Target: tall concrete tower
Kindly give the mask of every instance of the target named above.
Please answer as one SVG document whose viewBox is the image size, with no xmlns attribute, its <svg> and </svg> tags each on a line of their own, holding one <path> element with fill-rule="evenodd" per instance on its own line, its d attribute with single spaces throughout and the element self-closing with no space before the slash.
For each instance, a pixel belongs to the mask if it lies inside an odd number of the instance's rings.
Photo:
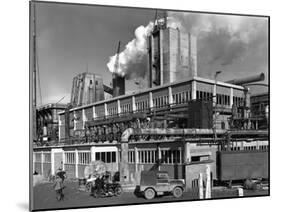
<svg viewBox="0 0 281 212">
<path fill-rule="evenodd" d="M 165 20 L 161 22 L 156 24 L 153 31 L 151 35 L 148 39 L 148 48 L 149 74 L 148 81 L 149 87 L 152 87 L 169 83 L 175 82 L 181 80 L 185 78 L 197 76 L 197 41 L 196 37 L 188 33 L 181 32 L 178 28 L 176 29 L 167 26 Z"/>
<path fill-rule="evenodd" d="M 75 77 L 73 79 L 71 95 L 71 104 L 74 106 L 79 106 L 87 104 L 94 103 L 94 102 L 104 100 L 104 96 L 103 81 L 102 77 L 96 74 L 90 73 L 82 73 L 80 74 L 79 74 Z"/>
</svg>

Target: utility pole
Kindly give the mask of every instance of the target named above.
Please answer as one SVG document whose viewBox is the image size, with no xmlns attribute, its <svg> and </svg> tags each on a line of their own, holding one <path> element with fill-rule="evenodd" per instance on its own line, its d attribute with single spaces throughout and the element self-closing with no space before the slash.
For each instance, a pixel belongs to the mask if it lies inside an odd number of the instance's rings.
<svg viewBox="0 0 281 212">
<path fill-rule="evenodd" d="M 34 142 L 37 138 L 37 116 L 36 112 L 37 100 L 36 92 L 37 94 L 36 87 L 36 48 L 36 12 L 35 1 L 31 1 L 31 7 L 33 10 L 33 14 L 32 18 L 33 24 L 32 38 L 33 52 L 33 61 L 32 80 L 33 78 L 32 82 L 33 86 L 32 85 L 33 91 L 32 95 L 33 99 L 33 106 L 32 104 L 33 109 L 32 112 L 33 116 L 32 124 L 33 122 L 33 140 Z"/>
</svg>

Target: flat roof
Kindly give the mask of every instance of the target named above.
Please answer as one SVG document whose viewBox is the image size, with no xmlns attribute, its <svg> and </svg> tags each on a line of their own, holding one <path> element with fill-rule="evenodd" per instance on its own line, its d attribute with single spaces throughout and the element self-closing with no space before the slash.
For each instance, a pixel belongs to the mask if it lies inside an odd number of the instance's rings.
<svg viewBox="0 0 281 212">
<path fill-rule="evenodd" d="M 39 110 L 48 109 L 53 109 L 51 108 L 56 109 L 64 109 L 66 108 L 66 104 L 58 103 L 60 104 L 56 103 L 47 103 L 47 104 L 40 106 L 35 109 Z"/>
<path fill-rule="evenodd" d="M 137 91 L 132 93 L 119 96 L 104 100 L 100 101 L 85 105 L 80 106 L 73 108 L 70 109 L 70 111 L 78 110 L 81 109 L 94 106 L 97 105 L 110 102 L 116 100 L 120 100 L 129 97 L 141 94 L 145 94 L 146 93 L 164 88 L 167 88 L 171 86 L 178 85 L 189 82 L 191 83 L 192 81 L 201 82 L 209 84 L 215 84 L 215 83 L 219 86 L 220 86 L 237 89 L 239 90 L 243 90 L 246 89 L 242 86 L 232 84 L 220 81 L 215 82 L 217 81 L 210 79 L 208 79 L 200 77 L 190 77 L 192 78 L 187 78 L 187 79 L 176 82 L 171 83 L 162 85 L 160 86 L 155 86 L 157 87 L 143 89 L 142 91 Z M 64 111 L 63 111 L 58 114 L 64 114 Z"/>
</svg>

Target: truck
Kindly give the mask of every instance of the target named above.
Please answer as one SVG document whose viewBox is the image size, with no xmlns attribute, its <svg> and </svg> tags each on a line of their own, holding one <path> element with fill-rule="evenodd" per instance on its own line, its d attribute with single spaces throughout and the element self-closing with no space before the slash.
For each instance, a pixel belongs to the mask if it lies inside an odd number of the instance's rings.
<svg viewBox="0 0 281 212">
<path fill-rule="evenodd" d="M 185 189 L 185 184 L 184 179 L 171 179 L 166 171 L 158 171 L 152 170 L 154 171 L 142 171 L 141 174 L 140 187 L 140 191 L 144 196 L 148 200 L 152 199 L 157 195 L 164 195 L 166 194 L 171 195 L 171 194 L 176 198 L 178 198 L 182 196 Z"/>
</svg>

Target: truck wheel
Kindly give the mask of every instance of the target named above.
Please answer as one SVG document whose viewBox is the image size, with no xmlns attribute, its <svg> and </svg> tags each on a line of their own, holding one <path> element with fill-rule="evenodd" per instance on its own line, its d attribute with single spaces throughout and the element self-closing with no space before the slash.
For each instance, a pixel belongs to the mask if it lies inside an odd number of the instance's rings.
<svg viewBox="0 0 281 212">
<path fill-rule="evenodd" d="M 115 188 L 115 192 L 114 192 L 116 196 L 120 196 L 122 194 L 122 190 L 121 186 L 119 186 Z"/>
<path fill-rule="evenodd" d="M 86 187 L 86 192 L 91 192 L 91 187 L 92 187 L 91 183 L 87 183 L 85 187 Z"/>
<path fill-rule="evenodd" d="M 179 187 L 175 187 L 173 190 L 173 196 L 176 198 L 178 198 L 182 196 L 183 194 L 183 190 Z"/>
<path fill-rule="evenodd" d="M 146 199 L 150 199 L 149 200 L 154 198 L 155 196 L 155 191 L 151 188 L 149 188 L 145 190 L 144 195 Z"/>
</svg>

